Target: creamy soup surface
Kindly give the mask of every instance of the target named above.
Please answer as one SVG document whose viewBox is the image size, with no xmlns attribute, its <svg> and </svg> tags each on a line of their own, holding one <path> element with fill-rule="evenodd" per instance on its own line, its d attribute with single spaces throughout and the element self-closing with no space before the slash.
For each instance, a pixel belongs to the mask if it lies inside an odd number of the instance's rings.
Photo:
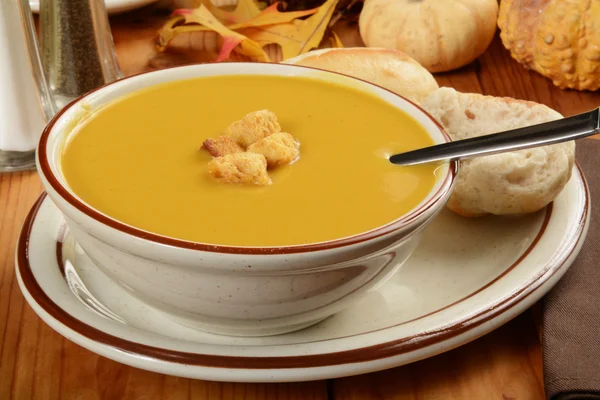
<svg viewBox="0 0 600 400">
<path fill-rule="evenodd" d="M 76 195 L 99 211 L 119 221 L 153 233 L 190 241 L 233 246 L 278 246 L 308 244 L 352 236 L 387 224 L 407 213 L 424 199 L 435 183 L 435 165 L 403 167 L 392 165 L 387 159 L 388 155 L 434 144 L 426 132 L 413 118 L 367 92 L 312 78 L 288 78 L 273 76 L 227 76 L 194 79 L 165 84 L 131 94 L 113 102 L 87 117 L 71 132 L 64 145 L 61 164 L 65 179 Z M 206 172 L 211 155 L 199 147 L 206 138 L 220 135 L 229 124 L 250 112 L 267 108 L 277 115 L 283 131 L 288 132 L 300 141 L 300 158 L 292 164 L 268 172 L 273 181 L 270 186 L 233 185 L 216 182 Z"/>
</svg>

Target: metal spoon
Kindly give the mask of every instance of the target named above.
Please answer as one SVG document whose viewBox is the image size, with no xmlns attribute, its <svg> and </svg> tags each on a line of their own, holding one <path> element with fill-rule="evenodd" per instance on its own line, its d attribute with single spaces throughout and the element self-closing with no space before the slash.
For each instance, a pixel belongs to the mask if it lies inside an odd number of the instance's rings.
<svg viewBox="0 0 600 400">
<path fill-rule="evenodd" d="M 412 165 L 444 160 L 450 161 L 476 157 L 524 149 L 563 142 L 586 137 L 596 134 L 600 134 L 600 108 L 592 111 L 559 120 L 479 137 L 456 141 L 424 148 L 390 156 L 390 162 L 400 165 Z"/>
</svg>

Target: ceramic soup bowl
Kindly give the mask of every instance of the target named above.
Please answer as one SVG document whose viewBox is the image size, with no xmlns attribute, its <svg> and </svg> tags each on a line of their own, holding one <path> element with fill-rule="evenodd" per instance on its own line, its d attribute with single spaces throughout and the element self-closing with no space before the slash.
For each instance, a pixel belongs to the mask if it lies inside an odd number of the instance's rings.
<svg viewBox="0 0 600 400">
<path fill-rule="evenodd" d="M 297 330 L 315 323 L 339 311 L 359 299 L 361 295 L 383 283 L 404 263 L 418 243 L 421 231 L 444 206 L 451 193 L 457 170 L 457 163 L 442 164 L 438 170 L 436 184 L 419 205 L 398 219 L 384 226 L 358 235 L 315 244 L 281 247 L 231 247 L 191 242 L 165 237 L 127 225 L 97 211 L 72 192 L 61 171 L 61 147 L 65 138 L 81 117 L 124 95 L 157 84 L 203 76 L 228 75 L 277 75 L 292 79 L 309 76 L 367 91 L 409 114 L 424 127 L 435 143 L 445 143 L 450 139 L 434 119 L 411 102 L 389 91 L 356 79 L 310 68 L 275 64 L 229 63 L 199 65 L 158 71 L 127 78 L 103 87 L 82 97 L 65 108 L 49 123 L 41 138 L 37 154 L 37 162 L 43 184 L 51 199 L 63 214 L 72 235 L 98 268 L 137 297 L 181 323 L 214 333 L 247 336 L 271 335 Z"/>
</svg>

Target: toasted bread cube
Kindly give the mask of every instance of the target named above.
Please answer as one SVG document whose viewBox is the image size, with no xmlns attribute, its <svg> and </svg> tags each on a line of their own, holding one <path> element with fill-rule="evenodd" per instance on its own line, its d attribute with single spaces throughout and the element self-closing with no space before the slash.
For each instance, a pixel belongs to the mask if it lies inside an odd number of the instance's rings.
<svg viewBox="0 0 600 400">
<path fill-rule="evenodd" d="M 210 175 L 219 181 L 227 183 L 253 184 L 256 185 L 269 185 L 271 181 L 267 171 L 267 163 L 264 155 L 253 153 L 235 153 L 212 159 L 208 164 L 208 170 Z"/>
<path fill-rule="evenodd" d="M 253 143 L 270 135 L 281 131 L 279 123 L 275 114 L 268 110 L 261 110 L 248 114 L 238 121 L 234 122 L 225 129 L 225 134 L 233 138 L 242 148 L 246 149 Z"/>
<path fill-rule="evenodd" d="M 215 139 L 211 138 L 204 141 L 202 147 L 210 152 L 211 155 L 215 157 L 220 157 L 229 154 L 239 153 L 244 152 L 244 149 L 238 145 L 236 141 L 232 138 L 228 136 L 220 136 Z"/>
<path fill-rule="evenodd" d="M 247 152 L 256 153 L 264 155 L 267 161 L 267 165 L 271 168 L 291 163 L 299 157 L 299 150 L 300 144 L 293 136 L 288 133 L 283 132 L 279 132 L 273 134 L 254 143 L 248 147 Z"/>
</svg>

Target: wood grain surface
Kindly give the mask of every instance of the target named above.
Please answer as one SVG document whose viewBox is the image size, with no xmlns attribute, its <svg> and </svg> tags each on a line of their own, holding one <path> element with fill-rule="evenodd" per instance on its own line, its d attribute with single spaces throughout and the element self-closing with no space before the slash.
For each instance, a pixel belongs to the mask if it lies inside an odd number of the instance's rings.
<svg viewBox="0 0 600 400">
<path fill-rule="evenodd" d="M 526 312 L 496 331 L 462 347 L 432 358 L 395 369 L 355 377 L 325 381 L 288 384 L 241 384 L 208 382 L 170 377 L 125 366 L 96 355 L 63 338 L 42 322 L 25 302 L 16 282 L 13 261 L 16 237 L 27 212 L 43 189 L 35 172 L 0 174 L 0 399 L 111 399 L 162 399 L 166 400 L 195 399 L 502 399 L 544 399 L 540 342 L 536 327 L 536 312 Z M 531 100 L 546 104 L 567 116 L 600 106 L 600 93 L 585 93 L 556 89 L 547 79 L 528 71 L 512 60 L 497 38 L 479 60 L 460 70 L 436 76 L 441 85 L 454 87 L 459 90 Z M 154 32 L 166 18 L 167 13 L 159 7 L 149 7 L 111 19 L 115 41 L 122 69 L 128 74 L 203 61 L 203 56 L 182 51 L 157 54 L 153 45 Z M 337 30 L 346 46 L 362 45 L 355 25 L 340 25 Z"/>
</svg>

